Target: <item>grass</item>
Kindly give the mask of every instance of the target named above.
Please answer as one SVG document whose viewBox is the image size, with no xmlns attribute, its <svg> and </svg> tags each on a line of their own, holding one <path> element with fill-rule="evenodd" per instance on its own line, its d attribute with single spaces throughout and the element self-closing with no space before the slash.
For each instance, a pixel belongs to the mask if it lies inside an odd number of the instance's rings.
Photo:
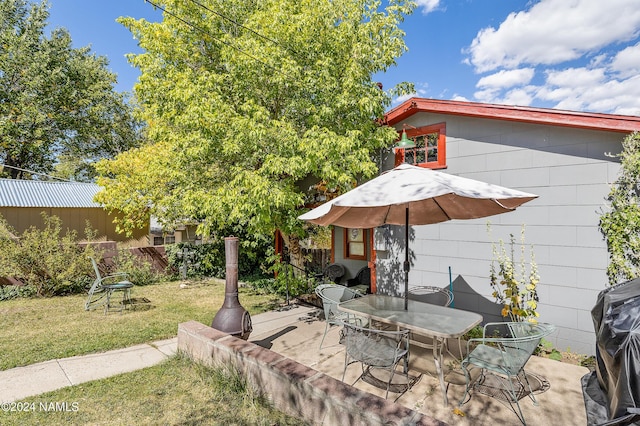
<svg viewBox="0 0 640 426">
<path fill-rule="evenodd" d="M 47 425 L 89 424 L 114 425 L 147 424 L 212 425 L 299 425 L 301 421 L 275 410 L 264 395 L 247 384 L 242 375 L 235 371 L 203 366 L 178 355 L 158 365 L 141 370 L 65 388 L 22 400 L 15 405 L 26 411 L 14 412 L 0 411 L 0 425 L 42 424 Z M 178 323 L 193 320 L 209 325 L 224 300 L 224 280 L 207 280 L 195 282 L 170 282 L 135 288 L 131 297 L 149 299 L 145 308 L 104 315 L 103 310 L 84 311 L 84 295 L 39 299 L 20 299 L 0 302 L 0 314 L 3 320 L 3 331 L 0 337 L 0 370 L 54 359 L 114 349 L 176 336 Z M 258 294 L 248 288 L 240 288 L 240 302 L 252 315 L 271 310 L 283 302 L 277 296 Z"/>
<path fill-rule="evenodd" d="M 162 424 L 183 425 L 301 425 L 301 420 L 289 417 L 271 408 L 264 396 L 247 384 L 240 374 L 234 371 L 210 368 L 194 363 L 184 357 L 176 356 L 161 364 L 141 370 L 79 385 L 44 394 L 21 401 L 23 412 L 0 412 L 0 425 L 44 424 L 51 425 L 86 424 L 99 425 Z"/>
<path fill-rule="evenodd" d="M 0 336 L 0 370 L 7 369 L 49 360 L 109 350 L 174 337 L 179 323 L 193 319 L 209 326 L 224 300 L 224 280 L 207 280 L 189 283 L 188 288 L 180 288 L 180 281 L 133 288 L 132 298 L 147 298 L 150 302 L 148 308 L 104 315 L 103 310 L 84 311 L 85 296 L 81 295 L 38 299 L 18 299 L 0 302 L 0 316 L 2 320 L 2 332 Z M 258 294 L 246 288 L 240 288 L 240 302 L 252 315 L 274 309 L 282 300 L 274 296 Z"/>
</svg>

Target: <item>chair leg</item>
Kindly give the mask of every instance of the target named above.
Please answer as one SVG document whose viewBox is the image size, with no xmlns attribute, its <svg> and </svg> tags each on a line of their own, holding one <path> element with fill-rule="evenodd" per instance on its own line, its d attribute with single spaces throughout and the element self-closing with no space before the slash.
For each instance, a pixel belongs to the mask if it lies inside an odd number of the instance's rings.
<svg viewBox="0 0 640 426">
<path fill-rule="evenodd" d="M 329 322 L 325 320 L 326 322 L 326 324 L 324 334 L 322 339 L 321 340 L 320 347 L 318 348 L 322 349 L 322 346 L 327 333 L 330 326 Z M 346 367 L 345 368 L 346 370 Z"/>
<path fill-rule="evenodd" d="M 509 376 L 505 379 L 508 381 L 509 385 L 509 392 L 511 397 L 515 403 L 518 411 L 516 413 L 514 408 L 514 411 L 517 416 L 522 423 L 522 424 L 526 426 L 526 422 L 525 421 L 524 416 L 520 407 L 518 399 L 517 394 L 514 387 L 513 382 Z"/>
<path fill-rule="evenodd" d="M 532 389 L 529 381 L 528 380 L 525 370 L 523 368 L 522 372 L 521 372 L 527 387 L 529 391 L 529 396 L 534 406 L 538 406 L 538 404 L 537 399 L 536 399 Z M 524 388 L 524 382 L 522 385 L 523 385 Z"/>
</svg>

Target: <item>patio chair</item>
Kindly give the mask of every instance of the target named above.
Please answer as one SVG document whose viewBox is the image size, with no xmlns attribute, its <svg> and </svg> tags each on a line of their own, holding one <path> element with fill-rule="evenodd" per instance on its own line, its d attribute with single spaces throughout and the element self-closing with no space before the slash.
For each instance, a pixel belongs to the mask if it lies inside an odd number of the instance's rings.
<svg viewBox="0 0 640 426">
<path fill-rule="evenodd" d="M 556 329 L 552 324 L 521 322 L 507 322 L 505 323 L 487 323 L 483 329 L 483 337 L 471 339 L 467 342 L 467 356 L 462 362 L 461 366 L 465 375 L 466 383 L 465 392 L 459 404 L 459 407 L 470 399 L 472 389 L 509 403 L 521 422 L 526 425 L 518 400 L 528 394 L 534 405 L 538 405 L 524 369 L 527 362 L 539 344 L 542 338 L 550 334 Z M 480 374 L 476 380 L 470 381 L 470 368 L 481 368 Z M 492 380 L 486 380 L 491 372 Z M 518 411 L 513 407 L 514 403 Z"/>
<path fill-rule="evenodd" d="M 344 326 L 345 350 L 345 363 L 342 380 L 344 379 L 348 365 L 357 362 L 361 363 L 362 372 L 353 384 L 368 375 L 378 381 L 382 381 L 371 374 L 371 368 L 389 370 L 389 377 L 386 383 L 386 399 L 388 396 L 398 363 L 404 359 L 405 364 L 403 372 L 406 378 L 406 386 L 402 384 L 400 394 L 404 393 L 410 386 L 408 371 L 409 336 L 409 330 L 393 331 L 385 331 L 357 326 L 346 322 Z"/>
<path fill-rule="evenodd" d="M 409 299 L 441 306 L 451 306 L 455 297 L 449 288 L 442 288 L 435 286 L 415 286 L 409 288 Z M 428 349 L 433 349 L 433 344 L 424 341 L 433 339 L 422 336 L 418 337 L 412 335 L 412 339 L 421 346 Z M 445 348 L 450 355 L 459 360 L 461 359 L 452 354 L 449 349 L 447 340 L 445 340 Z M 461 341 L 458 337 L 458 345 L 460 356 L 462 356 Z"/>
<path fill-rule="evenodd" d="M 347 280 L 346 286 L 351 288 L 363 294 L 369 294 L 371 291 L 371 269 L 367 266 L 361 268 L 358 272 L 355 277 Z"/>
<path fill-rule="evenodd" d="M 96 278 L 89 290 L 85 305 L 85 310 L 91 310 L 100 307 L 104 307 L 105 316 L 111 307 L 111 298 L 115 292 L 122 292 L 122 299 L 118 306 L 121 313 L 131 302 L 130 291 L 134 284 L 128 280 L 128 274 L 121 272 L 108 275 L 103 277 L 97 263 L 94 258 L 89 257 L 95 272 Z"/>
<path fill-rule="evenodd" d="M 327 333 L 331 325 L 340 325 L 346 322 L 354 321 L 360 325 L 364 325 L 364 319 L 357 318 L 346 313 L 338 310 L 337 304 L 360 296 L 359 293 L 344 286 L 333 284 L 321 284 L 316 287 L 315 292 L 321 300 L 323 305 L 324 315 L 326 324 L 324 334 L 320 344 L 321 349 Z"/>
<path fill-rule="evenodd" d="M 434 304 L 442 306 L 449 306 L 453 303 L 454 297 L 453 293 L 447 288 L 442 288 L 434 286 L 416 286 L 409 288 L 409 298 L 415 300 L 422 302 Z"/>
</svg>

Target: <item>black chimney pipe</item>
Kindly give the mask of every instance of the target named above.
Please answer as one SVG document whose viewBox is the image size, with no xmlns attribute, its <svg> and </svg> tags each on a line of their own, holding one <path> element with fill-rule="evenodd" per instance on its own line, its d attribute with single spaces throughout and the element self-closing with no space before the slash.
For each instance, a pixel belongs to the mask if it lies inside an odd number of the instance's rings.
<svg viewBox="0 0 640 426">
<path fill-rule="evenodd" d="M 247 340 L 252 330 L 252 326 L 250 314 L 243 308 L 239 301 L 238 294 L 238 251 L 239 239 L 236 237 L 225 237 L 226 278 L 225 285 L 225 299 L 221 308 L 216 314 L 212 322 L 211 327 L 242 339 Z"/>
</svg>

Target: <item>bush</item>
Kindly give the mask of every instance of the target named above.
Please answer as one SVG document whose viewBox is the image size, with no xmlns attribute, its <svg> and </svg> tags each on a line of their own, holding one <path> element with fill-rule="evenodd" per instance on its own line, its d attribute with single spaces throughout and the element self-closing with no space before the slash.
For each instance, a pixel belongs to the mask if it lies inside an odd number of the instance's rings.
<svg viewBox="0 0 640 426">
<path fill-rule="evenodd" d="M 173 244 L 166 247 L 167 256 L 169 267 L 177 277 L 182 277 L 184 261 L 185 248 L 187 253 L 186 261 L 187 265 L 186 278 L 192 279 L 206 277 L 225 278 L 226 272 L 224 237 L 216 237 L 204 244 L 182 243 Z M 238 275 L 241 280 L 247 277 L 254 277 L 263 273 L 267 250 L 270 246 L 270 241 L 260 236 L 246 236 L 240 238 L 240 244 L 238 252 Z"/>
<path fill-rule="evenodd" d="M 0 285 L 0 301 L 13 299 L 18 298 L 28 298 L 32 297 L 36 295 L 36 288 L 31 285 L 5 285 L 7 286 Z"/>
<path fill-rule="evenodd" d="M 61 220 L 56 216 L 48 216 L 43 211 L 42 216 L 44 224 L 43 230 L 32 227 L 25 231 L 19 239 L 15 235 L 15 231 L 9 226 L 4 218 L 0 217 L 0 276 L 13 277 L 22 281 L 35 289 L 35 294 L 39 296 L 53 296 L 84 292 L 87 285 L 92 281 L 93 273 L 91 265 L 87 260 L 88 256 L 96 256 L 96 249 L 90 245 L 81 248 L 78 244 L 76 232 L 67 230 L 63 235 L 61 227 Z M 90 238 L 93 231 L 87 226 L 87 233 Z"/>
<path fill-rule="evenodd" d="M 117 257 L 112 258 L 114 265 L 114 271 L 127 273 L 129 276 L 129 280 L 135 284 L 140 286 L 152 284 L 159 282 L 164 278 L 164 274 L 155 271 L 151 263 L 145 259 L 134 255 L 127 249 L 120 249 L 118 253 Z"/>
</svg>

